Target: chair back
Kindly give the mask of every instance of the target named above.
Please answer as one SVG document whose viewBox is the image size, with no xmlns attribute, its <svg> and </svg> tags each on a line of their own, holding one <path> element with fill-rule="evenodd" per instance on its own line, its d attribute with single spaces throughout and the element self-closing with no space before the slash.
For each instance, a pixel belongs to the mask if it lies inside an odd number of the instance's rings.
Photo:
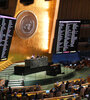
<svg viewBox="0 0 90 100">
<path fill-rule="evenodd" d="M 62 93 L 63 92 L 59 91 L 57 92 L 56 93 L 56 97 L 58 97 L 62 95 Z"/>
<path fill-rule="evenodd" d="M 49 93 L 48 95 L 48 99 L 49 98 L 53 97 L 53 93 Z"/>
</svg>

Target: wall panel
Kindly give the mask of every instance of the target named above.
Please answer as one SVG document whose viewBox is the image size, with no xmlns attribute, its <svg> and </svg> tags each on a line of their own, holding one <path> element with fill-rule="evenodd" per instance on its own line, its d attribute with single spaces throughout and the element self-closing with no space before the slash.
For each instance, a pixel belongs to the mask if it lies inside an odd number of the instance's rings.
<svg viewBox="0 0 90 100">
<path fill-rule="evenodd" d="M 59 10 L 58 19 L 90 19 L 90 0 L 61 0 Z"/>
</svg>

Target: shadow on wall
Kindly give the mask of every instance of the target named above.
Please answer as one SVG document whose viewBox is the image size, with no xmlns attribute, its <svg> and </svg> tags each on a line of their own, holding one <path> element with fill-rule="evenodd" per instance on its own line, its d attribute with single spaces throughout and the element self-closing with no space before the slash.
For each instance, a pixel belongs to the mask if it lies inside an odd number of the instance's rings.
<svg viewBox="0 0 90 100">
<path fill-rule="evenodd" d="M 16 7 L 17 3 L 17 0 L 0 0 L 0 13 L 1 15 L 5 15 L 13 17 L 15 14 Z"/>
</svg>

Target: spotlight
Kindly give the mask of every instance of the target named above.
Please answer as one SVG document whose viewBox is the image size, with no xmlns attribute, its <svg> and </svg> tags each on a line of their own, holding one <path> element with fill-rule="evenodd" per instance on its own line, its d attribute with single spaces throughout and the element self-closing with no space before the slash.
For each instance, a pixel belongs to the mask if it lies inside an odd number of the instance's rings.
<svg viewBox="0 0 90 100">
<path fill-rule="evenodd" d="M 50 0 L 44 0 L 47 1 L 52 1 Z"/>
<path fill-rule="evenodd" d="M 34 2 L 34 0 L 20 0 L 20 4 L 21 3 L 25 5 L 33 4 Z"/>
</svg>

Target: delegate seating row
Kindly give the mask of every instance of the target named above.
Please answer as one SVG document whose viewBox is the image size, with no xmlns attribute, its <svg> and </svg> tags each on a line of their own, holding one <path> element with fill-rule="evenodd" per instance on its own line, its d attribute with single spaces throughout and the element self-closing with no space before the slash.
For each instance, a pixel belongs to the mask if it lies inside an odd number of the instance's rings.
<svg viewBox="0 0 90 100">
<path fill-rule="evenodd" d="M 73 85 L 78 85 L 86 83 L 87 80 L 82 78 L 77 78 L 79 79 L 69 80 L 68 82 L 70 82 L 71 84 L 71 81 Z M 58 82 L 54 83 L 54 86 L 59 86 L 63 83 L 61 82 Z M 65 82 L 64 80 L 65 85 L 67 82 L 66 80 Z"/>
<path fill-rule="evenodd" d="M 61 82 L 65 85 L 60 84 L 62 85 L 59 84 L 58 86 L 55 82 L 54 86 L 55 84 L 54 88 L 53 88 L 49 90 L 42 90 L 41 86 L 40 85 L 28 86 L 21 87 L 15 88 L 16 87 L 11 88 L 11 87 L 3 89 L 4 90 L 0 90 L 0 100 L 4 100 L 1 98 L 6 98 L 6 100 L 7 100 L 8 97 L 10 100 L 18 99 L 21 100 L 25 100 L 26 97 L 26 100 L 34 100 L 32 99 L 39 100 L 41 99 L 46 100 L 59 100 L 64 99 L 68 100 L 68 98 L 71 98 L 77 100 L 74 98 L 78 97 L 77 98 L 80 96 L 83 97 L 82 93 L 81 95 L 80 92 L 82 88 L 82 86 L 84 86 L 85 90 L 84 92 L 86 96 L 87 95 L 88 97 L 88 92 L 90 89 L 90 83 L 87 83 L 84 81 L 85 83 L 83 85 L 83 82 L 81 84 L 71 85 L 73 86 L 69 88 L 69 92 L 68 90 L 67 92 L 68 89 L 67 89 L 64 87 L 65 89 L 64 91 L 63 88 L 61 86 L 65 86 L 66 84 L 66 80 L 65 82 Z M 81 81 L 82 80 L 82 81 L 85 80 L 85 79 L 74 79 L 76 80 L 72 80 L 68 82 L 77 82 L 77 80 L 81 82 Z M 68 93 L 67 95 L 63 96 L 63 94 L 66 94 L 64 93 Z M 34 89 L 30 90 L 30 88 L 31 88 L 34 87 Z M 39 88 L 38 90 L 36 89 L 38 86 Z"/>
</svg>

